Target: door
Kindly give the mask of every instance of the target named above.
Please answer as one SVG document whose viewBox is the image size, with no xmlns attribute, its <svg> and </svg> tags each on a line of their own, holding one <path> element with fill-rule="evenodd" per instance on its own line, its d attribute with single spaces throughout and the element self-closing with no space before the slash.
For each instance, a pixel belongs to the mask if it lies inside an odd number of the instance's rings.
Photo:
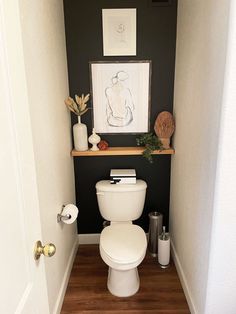
<svg viewBox="0 0 236 314">
<path fill-rule="evenodd" d="M 15 313 L 30 314 L 49 314 L 46 280 L 44 264 L 44 256 L 36 261 L 33 254 L 35 242 L 41 239 L 40 219 L 33 148 L 25 74 L 18 5 L 18 0 L 0 0 L 0 141 L 1 145 L 0 152 L 0 192 L 1 196 L 0 201 L 1 212 L 0 227 L 0 241 L 1 245 L 0 262 L 0 313 L 9 314 Z"/>
</svg>

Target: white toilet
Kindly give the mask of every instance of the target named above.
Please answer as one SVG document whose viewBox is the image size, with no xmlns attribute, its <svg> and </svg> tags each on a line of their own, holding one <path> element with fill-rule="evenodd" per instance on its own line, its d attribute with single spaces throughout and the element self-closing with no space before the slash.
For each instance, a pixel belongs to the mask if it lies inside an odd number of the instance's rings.
<svg viewBox="0 0 236 314">
<path fill-rule="evenodd" d="M 97 198 L 100 212 L 103 218 L 111 222 L 111 225 L 104 228 L 101 234 L 100 241 L 100 253 L 103 260 L 109 267 L 107 285 L 109 290 L 113 295 L 121 297 L 127 297 L 135 294 L 139 288 L 139 277 L 137 267 L 142 261 L 146 254 L 147 242 L 144 230 L 140 227 L 132 223 L 132 221 L 138 219 L 142 214 L 145 198 L 147 185 L 145 181 L 137 179 L 136 184 L 111 184 L 107 179 L 96 183 Z"/>
</svg>

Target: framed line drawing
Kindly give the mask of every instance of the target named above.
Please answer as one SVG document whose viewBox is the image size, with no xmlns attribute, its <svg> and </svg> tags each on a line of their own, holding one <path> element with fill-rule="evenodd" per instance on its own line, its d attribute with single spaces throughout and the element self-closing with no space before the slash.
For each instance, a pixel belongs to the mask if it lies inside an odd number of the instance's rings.
<svg viewBox="0 0 236 314">
<path fill-rule="evenodd" d="M 93 126 L 97 133 L 105 134 L 126 133 L 144 133 L 149 131 L 150 96 L 151 68 L 151 60 L 145 60 L 143 61 L 132 61 L 90 62 L 91 80 L 91 89 L 93 108 Z"/>
<path fill-rule="evenodd" d="M 130 9 L 102 9 L 102 14 L 103 36 L 103 56 L 127 56 L 136 55 L 136 11 L 135 7 Z"/>
</svg>

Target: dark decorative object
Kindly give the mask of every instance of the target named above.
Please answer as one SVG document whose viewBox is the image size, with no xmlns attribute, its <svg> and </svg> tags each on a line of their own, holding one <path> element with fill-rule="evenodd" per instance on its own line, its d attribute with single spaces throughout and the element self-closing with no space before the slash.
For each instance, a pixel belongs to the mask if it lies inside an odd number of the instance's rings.
<svg viewBox="0 0 236 314">
<path fill-rule="evenodd" d="M 163 148 L 163 146 L 161 142 L 157 136 L 155 134 L 151 133 L 147 133 L 140 136 L 140 137 L 136 139 L 138 147 L 139 146 L 144 146 L 145 148 L 142 155 L 151 163 L 153 163 L 152 152 L 155 150 L 162 150 Z"/>
<path fill-rule="evenodd" d="M 157 117 L 155 122 L 154 129 L 156 134 L 159 138 L 162 143 L 164 149 L 169 149 L 170 147 L 170 138 L 174 132 L 175 128 L 175 124 L 173 116 L 170 112 L 166 111 L 162 111 Z"/>
<path fill-rule="evenodd" d="M 98 145 L 99 150 L 106 150 L 108 147 L 109 146 L 107 142 L 103 140 L 101 140 Z"/>
</svg>

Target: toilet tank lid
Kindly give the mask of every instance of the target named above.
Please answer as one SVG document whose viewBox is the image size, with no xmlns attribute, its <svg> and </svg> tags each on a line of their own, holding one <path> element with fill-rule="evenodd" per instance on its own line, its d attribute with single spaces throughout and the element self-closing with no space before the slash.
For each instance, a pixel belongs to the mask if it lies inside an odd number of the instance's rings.
<svg viewBox="0 0 236 314">
<path fill-rule="evenodd" d="M 118 192 L 137 191 L 145 190 L 147 187 L 147 185 L 145 181 L 138 179 L 140 180 L 136 180 L 136 184 L 111 184 L 109 180 L 102 180 L 96 183 L 96 187 L 97 191 L 101 191 Z"/>
</svg>

